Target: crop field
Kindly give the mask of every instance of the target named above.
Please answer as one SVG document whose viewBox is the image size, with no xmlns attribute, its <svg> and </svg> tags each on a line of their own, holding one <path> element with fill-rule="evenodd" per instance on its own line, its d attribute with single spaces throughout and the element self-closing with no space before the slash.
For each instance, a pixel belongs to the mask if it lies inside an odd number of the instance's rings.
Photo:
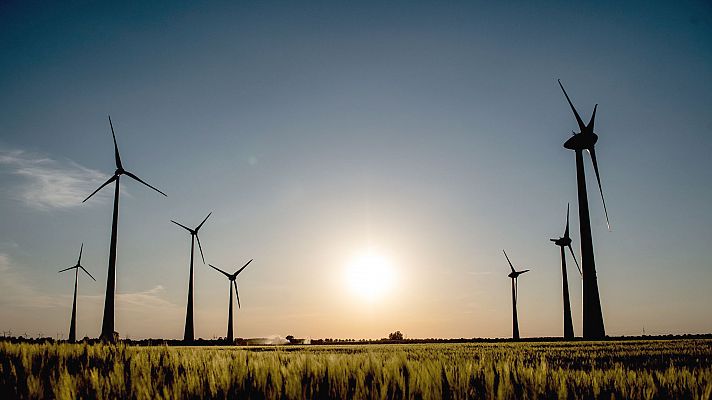
<svg viewBox="0 0 712 400">
<path fill-rule="evenodd" d="M 139 399 L 222 398 L 280 398 L 293 399 L 310 398 L 425 399 L 454 398 L 680 398 L 709 399 L 712 392 L 712 340 L 674 340 L 670 341 L 622 341 L 588 342 L 439 344 L 254 347 L 141 347 L 120 345 L 20 344 L 0 343 L 0 398 L 135 398 Z"/>
</svg>

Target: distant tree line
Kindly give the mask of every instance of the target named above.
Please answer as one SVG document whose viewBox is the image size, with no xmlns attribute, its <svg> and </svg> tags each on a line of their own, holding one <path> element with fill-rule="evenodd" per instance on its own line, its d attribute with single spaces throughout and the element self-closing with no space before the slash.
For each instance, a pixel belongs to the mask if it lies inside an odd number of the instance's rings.
<svg viewBox="0 0 712 400">
<path fill-rule="evenodd" d="M 381 339 L 341 339 L 337 338 L 311 339 L 309 345 L 337 345 L 392 344 L 459 343 L 487 343 L 510 342 L 512 338 L 420 338 L 416 339 L 404 338 L 401 332 L 396 331 Z M 706 334 L 659 335 L 651 336 L 646 335 L 638 336 L 607 336 L 607 340 L 665 340 L 688 339 L 712 339 L 712 333 Z M 139 340 L 129 339 L 123 339 L 118 342 L 128 345 L 145 346 L 178 346 L 185 345 L 185 341 L 174 339 L 143 339 Z M 42 343 L 66 343 L 66 340 L 59 340 L 49 337 L 0 336 L 0 342 L 44 344 Z M 193 346 L 222 346 L 230 344 L 224 337 L 213 339 L 198 338 L 190 344 Z M 537 338 L 527 338 L 524 342 L 549 342 L 564 341 L 562 337 L 541 337 Z M 292 335 L 285 337 L 290 342 L 286 345 L 305 344 L 303 339 L 297 339 Z M 102 343 L 101 339 L 84 337 L 79 343 L 94 344 Z M 233 344 L 240 346 L 248 346 L 248 340 L 243 338 L 236 338 Z"/>
</svg>

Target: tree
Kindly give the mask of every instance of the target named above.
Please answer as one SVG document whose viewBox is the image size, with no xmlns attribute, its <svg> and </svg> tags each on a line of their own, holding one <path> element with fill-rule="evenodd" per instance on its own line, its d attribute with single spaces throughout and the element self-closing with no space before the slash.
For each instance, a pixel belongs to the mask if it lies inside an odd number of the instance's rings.
<svg viewBox="0 0 712 400">
<path fill-rule="evenodd" d="M 403 335 L 400 331 L 396 331 L 396 332 L 391 333 L 388 335 L 388 339 L 391 340 L 399 340 L 397 341 L 403 340 Z"/>
</svg>

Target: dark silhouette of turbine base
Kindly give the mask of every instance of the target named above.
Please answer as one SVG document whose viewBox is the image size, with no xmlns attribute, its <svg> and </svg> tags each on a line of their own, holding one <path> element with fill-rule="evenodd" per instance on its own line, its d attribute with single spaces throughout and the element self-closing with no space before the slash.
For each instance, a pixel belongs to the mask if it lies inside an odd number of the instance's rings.
<svg viewBox="0 0 712 400">
<path fill-rule="evenodd" d="M 117 233 L 119 209 L 119 183 L 121 175 L 126 175 L 131 178 L 166 196 L 166 194 L 142 180 L 137 176 L 123 168 L 117 144 L 112 122 L 109 115 L 109 120 L 114 144 L 116 169 L 113 176 L 111 177 L 83 201 L 84 203 L 95 194 L 110 183 L 115 182 L 115 187 L 113 209 L 112 226 L 106 290 L 103 317 L 101 336 L 102 341 L 113 342 L 117 339 L 114 334 L 115 310 L 115 304 L 114 300 L 115 294 L 116 268 Z"/>
</svg>

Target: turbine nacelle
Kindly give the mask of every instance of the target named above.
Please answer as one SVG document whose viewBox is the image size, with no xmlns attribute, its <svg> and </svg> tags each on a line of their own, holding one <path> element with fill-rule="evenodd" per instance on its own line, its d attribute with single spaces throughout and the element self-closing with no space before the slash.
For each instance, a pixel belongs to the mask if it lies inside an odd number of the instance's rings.
<svg viewBox="0 0 712 400">
<path fill-rule="evenodd" d="M 592 132 L 582 132 L 576 134 L 570 138 L 564 143 L 563 147 L 572 150 L 578 150 L 580 151 L 593 149 L 598 139 L 598 135 Z"/>
<path fill-rule="evenodd" d="M 565 237 L 560 237 L 562 238 L 554 239 L 550 239 L 550 241 L 554 242 L 557 246 L 566 247 L 570 245 L 571 245 L 572 241 L 571 238 Z"/>
<path fill-rule="evenodd" d="M 113 127 L 110 117 L 109 116 L 109 120 L 111 128 L 115 151 L 115 157 L 116 169 L 113 175 L 109 179 L 93 192 L 82 201 L 85 202 L 104 187 L 113 182 L 118 180 L 121 175 L 125 175 L 129 177 L 163 195 L 167 197 L 165 193 L 153 186 L 149 184 L 134 174 L 130 172 L 125 170 L 122 165 Z"/>
<path fill-rule="evenodd" d="M 531 270 L 528 269 L 520 271 L 516 271 L 513 266 L 507 255 L 505 250 L 503 250 L 503 252 L 507 260 L 511 270 L 511 273 L 507 276 L 513 279 L 515 279 L 520 275 Z"/>
<path fill-rule="evenodd" d="M 518 277 L 518 276 L 526 272 L 530 271 L 531 270 L 527 269 L 526 270 L 516 271 L 511 272 L 508 276 L 509 277 L 513 279 L 519 278 Z"/>
<path fill-rule="evenodd" d="M 571 245 L 572 241 L 569 235 L 569 204 L 567 204 L 566 222 L 564 235 L 558 239 L 549 239 L 553 242 L 558 246 L 563 248 L 568 247 L 571 254 L 582 277 L 582 272 L 575 255 Z"/>
<path fill-rule="evenodd" d="M 593 113 L 588 125 L 584 124 L 580 116 L 571 101 L 560 80 L 558 82 L 576 118 L 579 128 L 579 133 L 573 132 L 575 134 L 563 144 L 566 149 L 577 150 L 592 149 L 599 138 L 594 132 L 594 128 L 597 105 L 595 105 Z"/>
<path fill-rule="evenodd" d="M 210 216 L 211 216 L 212 212 L 210 212 L 200 224 L 196 228 L 192 229 L 178 222 L 171 220 L 171 222 L 183 228 L 188 231 L 191 235 L 193 237 L 197 240 L 202 260 L 205 265 L 205 261 L 201 243 L 199 238 L 198 233 L 200 229 Z"/>
<path fill-rule="evenodd" d="M 96 279 L 81 265 L 81 261 L 83 250 L 83 244 L 82 242 L 80 249 L 79 257 L 77 262 L 76 265 L 58 271 L 58 274 L 59 273 L 71 270 L 77 270 L 77 273 L 79 269 L 80 269 L 86 273 L 92 280 L 96 281 Z"/>
<path fill-rule="evenodd" d="M 219 268 L 211 264 L 208 264 L 210 267 L 221 273 L 229 279 L 230 290 L 231 294 L 233 287 L 237 298 L 238 308 L 240 308 L 240 303 L 237 283 L 236 280 L 237 276 L 254 260 L 252 258 L 244 265 L 234 273 L 230 274 Z"/>
<path fill-rule="evenodd" d="M 584 124 L 579 114 L 571 101 L 560 80 L 558 82 L 576 119 L 580 132 L 575 134 L 564 143 L 564 147 L 577 152 L 585 150 L 588 150 L 590 155 L 597 181 L 599 190 L 601 196 L 608 229 L 610 232 L 610 224 L 602 188 L 600 176 L 595 149 L 595 145 L 599 137 L 594 132 L 594 128 L 597 105 L 596 103 L 590 120 L 587 126 Z"/>
<path fill-rule="evenodd" d="M 235 281 L 237 277 L 253 260 L 254 259 L 251 259 L 234 273 L 230 274 L 219 268 L 211 264 L 207 264 L 211 267 L 225 276 L 231 281 Z"/>
</svg>

